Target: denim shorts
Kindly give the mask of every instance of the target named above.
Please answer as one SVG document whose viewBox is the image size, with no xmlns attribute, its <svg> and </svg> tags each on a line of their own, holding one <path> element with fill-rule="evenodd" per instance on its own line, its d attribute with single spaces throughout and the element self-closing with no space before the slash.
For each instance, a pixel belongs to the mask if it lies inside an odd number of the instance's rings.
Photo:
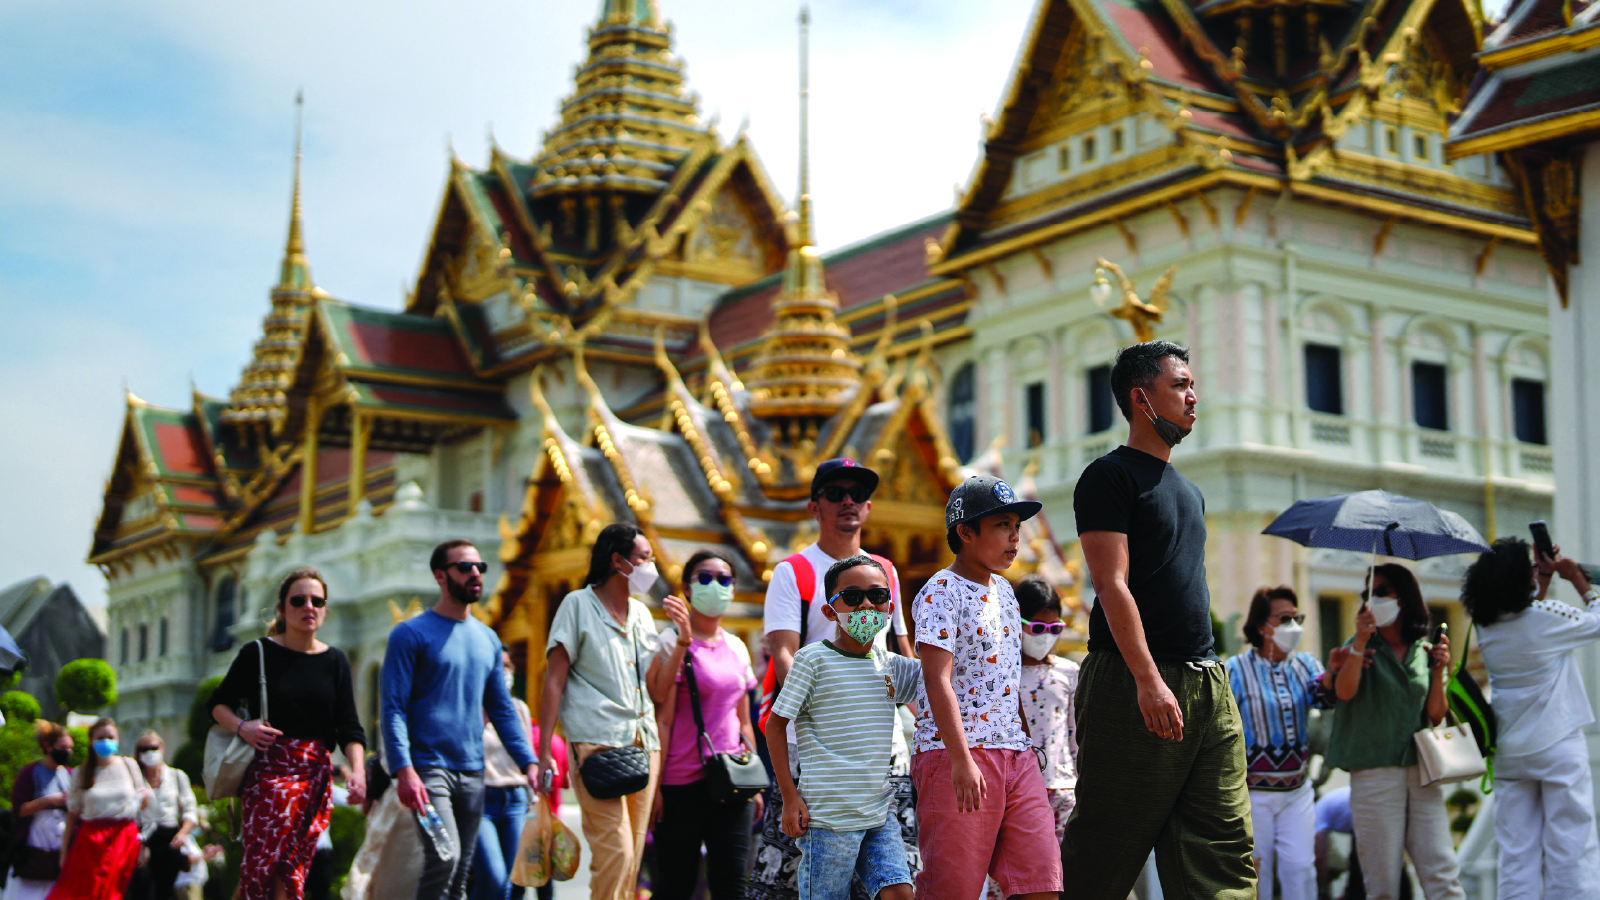
<svg viewBox="0 0 1600 900">
<path fill-rule="evenodd" d="M 859 876 L 868 896 L 875 899 L 884 887 L 900 883 L 911 884 L 911 877 L 899 820 L 891 814 L 879 826 L 866 830 L 838 831 L 812 826 L 795 841 L 802 853 L 798 874 L 798 900 L 845 900 L 849 897 L 852 872 Z"/>
</svg>

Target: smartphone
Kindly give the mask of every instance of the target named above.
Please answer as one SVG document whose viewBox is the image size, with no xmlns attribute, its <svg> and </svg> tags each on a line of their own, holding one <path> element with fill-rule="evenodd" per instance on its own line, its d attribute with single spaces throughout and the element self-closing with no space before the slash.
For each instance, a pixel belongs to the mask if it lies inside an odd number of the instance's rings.
<svg viewBox="0 0 1600 900">
<path fill-rule="evenodd" d="M 1529 527 L 1532 536 L 1537 556 L 1545 557 L 1553 559 L 1555 554 L 1554 547 L 1546 522 L 1542 521 L 1530 522 Z"/>
<path fill-rule="evenodd" d="M 1430 644 L 1438 644 L 1446 633 L 1448 629 L 1447 623 L 1441 622 L 1434 626 L 1430 638 Z"/>
</svg>

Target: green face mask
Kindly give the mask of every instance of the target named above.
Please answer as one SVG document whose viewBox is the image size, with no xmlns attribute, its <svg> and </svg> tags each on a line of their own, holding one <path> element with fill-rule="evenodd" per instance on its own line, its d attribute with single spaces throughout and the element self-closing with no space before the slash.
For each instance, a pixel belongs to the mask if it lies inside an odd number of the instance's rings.
<svg viewBox="0 0 1600 900">
<path fill-rule="evenodd" d="M 704 615 L 711 617 L 721 617 L 733 599 L 733 588 L 732 584 L 724 586 L 714 580 L 708 584 L 691 584 L 690 601 L 694 609 Z"/>
</svg>

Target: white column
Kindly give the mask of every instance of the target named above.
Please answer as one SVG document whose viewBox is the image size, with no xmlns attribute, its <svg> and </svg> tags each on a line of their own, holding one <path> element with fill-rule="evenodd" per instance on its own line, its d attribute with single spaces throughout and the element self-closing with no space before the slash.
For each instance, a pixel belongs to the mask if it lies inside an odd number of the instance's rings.
<svg viewBox="0 0 1600 900">
<path fill-rule="evenodd" d="M 1550 301 L 1551 379 L 1548 414 L 1555 465 L 1555 481 L 1553 536 L 1567 555 L 1589 564 L 1600 563 L 1600 463 L 1593 454 L 1600 445 L 1600 377 L 1593 368 L 1600 343 L 1600 142 L 1586 146 L 1581 183 L 1587 188 L 1582 196 L 1579 258 L 1587 264 L 1570 268 L 1569 303 L 1564 309 L 1552 288 Z M 1590 701 L 1600 713 L 1600 646 L 1591 644 L 1580 653 Z M 1600 764 L 1600 727 L 1589 726 L 1591 764 Z M 1559 598 L 1576 603 L 1571 589 L 1562 582 Z"/>
</svg>

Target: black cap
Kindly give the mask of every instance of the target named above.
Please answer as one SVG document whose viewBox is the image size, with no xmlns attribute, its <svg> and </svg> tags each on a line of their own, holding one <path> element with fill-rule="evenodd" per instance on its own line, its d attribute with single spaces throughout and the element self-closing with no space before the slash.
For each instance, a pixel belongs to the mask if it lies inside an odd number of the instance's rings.
<svg viewBox="0 0 1600 900">
<path fill-rule="evenodd" d="M 819 494 L 822 487 L 831 482 L 846 477 L 852 478 L 860 482 L 871 491 L 875 491 L 880 479 L 877 473 L 850 458 L 836 458 L 824 461 L 817 466 L 811 484 L 810 493 L 811 499 L 815 500 Z"/>
<path fill-rule="evenodd" d="M 1030 500 L 1018 500 L 1010 486 L 1004 481 L 994 476 L 982 475 L 973 475 L 953 490 L 946 506 L 946 524 L 947 530 L 963 523 L 968 523 L 985 516 L 1004 511 L 1016 511 L 1024 522 L 1036 515 L 1042 508 L 1041 502 Z"/>
</svg>

